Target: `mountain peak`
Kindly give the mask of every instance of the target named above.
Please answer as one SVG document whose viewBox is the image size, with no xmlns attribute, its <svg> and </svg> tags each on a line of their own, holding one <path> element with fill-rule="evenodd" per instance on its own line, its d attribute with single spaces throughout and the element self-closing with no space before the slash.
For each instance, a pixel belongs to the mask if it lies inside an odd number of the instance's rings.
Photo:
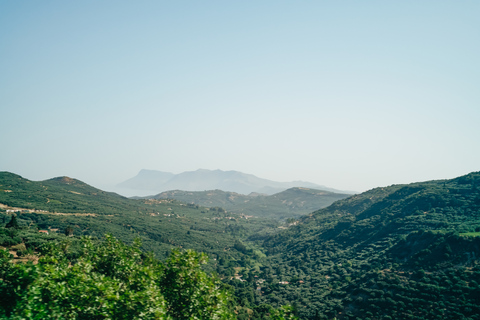
<svg viewBox="0 0 480 320">
<path fill-rule="evenodd" d="M 330 191 L 340 193 L 344 192 L 308 182 L 299 181 L 289 182 L 279 182 L 261 178 L 248 174 L 233 170 L 225 171 L 218 169 L 214 170 L 204 169 L 201 168 L 194 171 L 188 171 L 177 174 L 153 170 L 142 169 L 136 176 L 119 184 L 118 187 L 125 189 L 129 189 L 129 193 L 136 192 L 136 195 L 143 196 L 150 195 L 172 190 L 197 191 L 213 190 L 217 189 L 230 192 L 234 192 L 245 195 L 253 193 L 257 193 L 271 195 L 293 187 L 302 187 Z"/>
<path fill-rule="evenodd" d="M 59 176 L 61 177 L 57 177 L 47 180 L 48 181 L 54 181 L 66 184 L 72 184 L 79 183 L 83 184 L 84 183 L 76 179 L 68 177 L 69 176 Z"/>
</svg>

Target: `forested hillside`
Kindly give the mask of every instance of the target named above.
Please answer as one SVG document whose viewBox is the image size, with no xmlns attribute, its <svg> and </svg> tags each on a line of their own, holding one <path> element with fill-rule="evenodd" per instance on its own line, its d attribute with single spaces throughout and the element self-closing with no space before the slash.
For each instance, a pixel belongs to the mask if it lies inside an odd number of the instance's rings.
<svg viewBox="0 0 480 320">
<path fill-rule="evenodd" d="M 379 188 L 348 198 L 300 219 L 298 224 L 281 233 L 265 238 L 263 243 L 265 250 L 270 254 L 269 267 L 264 273 L 264 277 L 272 279 L 261 289 L 265 292 L 259 300 L 275 304 L 290 303 L 294 304 L 302 318 L 315 319 L 437 319 L 480 319 L 480 173 L 476 172 L 451 180 L 433 181 Z"/>
<path fill-rule="evenodd" d="M 231 250 L 238 239 L 243 239 L 261 230 L 276 230 L 277 221 L 251 217 L 247 219 L 238 214 L 228 212 L 221 208 L 206 208 L 178 202 L 174 200 L 134 200 L 100 190 L 74 179 L 63 177 L 37 182 L 28 180 L 12 173 L 1 172 L 0 179 L 0 222 L 9 223 L 13 211 L 17 216 L 20 226 L 34 226 L 38 228 L 62 233 L 69 227 L 75 235 L 87 235 L 101 238 L 107 233 L 111 233 L 122 240 L 131 243 L 135 237 L 141 237 L 144 251 L 152 251 L 159 257 L 165 257 L 171 248 L 178 247 L 188 248 L 207 253 L 212 257 L 224 256 L 238 260 L 241 254 L 236 250 Z"/>
<path fill-rule="evenodd" d="M 292 304 L 294 313 L 304 319 L 480 319 L 480 172 L 476 172 L 451 180 L 431 181 L 377 188 L 336 202 L 329 206 L 282 225 L 265 219 L 244 217 L 219 207 L 206 208 L 165 199 L 129 199 L 100 191 L 75 180 L 62 178 L 35 183 L 9 173 L 0 174 L 0 203 L 5 205 L 0 211 L 4 224 L 12 226 L 12 213 L 7 211 L 16 210 L 19 230 L 56 229 L 102 238 L 104 233 L 109 232 L 130 244 L 136 236 L 143 240 L 142 250 L 152 250 L 161 260 L 175 247 L 192 248 L 208 254 L 211 258 L 208 270 L 215 271 L 226 286 L 234 292 L 235 316 L 239 319 L 264 319 L 272 308 Z M 23 251 L 33 250 L 42 244 L 32 232 L 23 235 L 8 231 L 1 237 L 12 245 L 24 245 Z"/>
</svg>

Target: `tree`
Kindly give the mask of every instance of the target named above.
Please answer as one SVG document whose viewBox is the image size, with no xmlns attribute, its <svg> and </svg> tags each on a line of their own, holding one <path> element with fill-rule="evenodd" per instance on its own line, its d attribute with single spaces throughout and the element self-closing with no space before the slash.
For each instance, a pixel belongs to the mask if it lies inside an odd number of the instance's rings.
<svg viewBox="0 0 480 320">
<path fill-rule="evenodd" d="M 83 239 L 85 249 L 82 256 L 72 265 L 66 258 L 64 250 L 65 246 L 48 243 L 46 248 L 47 254 L 40 259 L 38 265 L 26 264 L 20 264 L 12 265 L 10 271 L 0 275 L 7 283 L 14 287 L 24 273 L 30 276 L 16 292 L 1 292 L 3 298 L 5 293 L 11 301 L 11 305 L 4 309 L 4 314 L 12 319 L 133 319 L 137 318 L 150 319 L 166 319 L 166 312 L 165 301 L 158 287 L 159 271 L 154 260 L 140 252 L 138 245 L 128 246 L 108 235 L 104 242 L 99 245 L 95 244 L 88 238 Z M 6 267 L 4 259 L 2 267 Z"/>
<path fill-rule="evenodd" d="M 72 226 L 68 226 L 65 230 L 65 235 L 68 236 L 73 236 L 74 232 L 74 230 Z"/>
<path fill-rule="evenodd" d="M 17 215 L 13 214 L 11 219 L 9 223 L 7 223 L 5 227 L 8 228 L 13 228 L 18 229 L 19 227 L 16 216 Z"/>
<path fill-rule="evenodd" d="M 239 251 L 243 253 L 246 253 L 247 249 L 245 245 L 240 241 L 237 238 L 234 243 L 234 248 Z"/>
<path fill-rule="evenodd" d="M 0 318 L 5 319 L 229 319 L 234 317 L 227 309 L 229 297 L 215 278 L 209 276 L 199 268 L 201 262 L 205 261 L 206 256 L 190 251 L 174 251 L 164 266 L 150 254 L 145 254 L 140 251 L 139 240 L 129 247 L 113 237 L 107 235 L 103 243 L 95 243 L 89 238 L 83 238 L 84 252 L 76 261 L 69 261 L 66 257 L 67 246 L 50 243 L 44 249 L 47 253 L 39 259 L 38 264 L 13 264 L 7 250 L 0 251 L 0 312 Z"/>
<path fill-rule="evenodd" d="M 230 296 L 226 291 L 222 289 L 222 283 L 218 280 L 209 276 L 199 267 L 206 262 L 208 257 L 202 253 L 197 253 L 191 250 L 186 250 L 182 252 L 177 250 L 173 250 L 165 266 L 165 270 L 161 279 L 161 283 L 162 291 L 167 302 L 167 313 L 174 319 L 203 319 L 207 320 L 222 319 L 234 319 L 233 314 L 227 309 Z"/>
</svg>

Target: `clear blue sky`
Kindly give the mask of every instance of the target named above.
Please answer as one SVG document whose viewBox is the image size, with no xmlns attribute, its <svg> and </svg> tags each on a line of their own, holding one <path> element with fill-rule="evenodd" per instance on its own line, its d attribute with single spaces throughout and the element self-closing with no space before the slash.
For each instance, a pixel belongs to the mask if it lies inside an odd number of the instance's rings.
<svg viewBox="0 0 480 320">
<path fill-rule="evenodd" d="M 142 168 L 178 173 L 198 169 L 236 170 L 279 181 L 304 180 L 340 189 L 362 191 L 378 186 L 455 177 L 480 169 L 480 1 L 205 1 L 0 1 L 0 170 L 14 172 L 34 181 L 65 175 L 105 188 L 134 176 Z"/>
</svg>

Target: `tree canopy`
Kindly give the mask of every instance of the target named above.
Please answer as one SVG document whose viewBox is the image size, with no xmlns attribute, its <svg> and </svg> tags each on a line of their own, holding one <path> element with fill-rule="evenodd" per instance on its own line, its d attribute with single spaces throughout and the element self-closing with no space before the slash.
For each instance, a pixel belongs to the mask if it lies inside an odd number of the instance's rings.
<svg viewBox="0 0 480 320">
<path fill-rule="evenodd" d="M 36 265 L 32 263 L 11 263 L 11 255 L 5 250 L 0 251 L 0 316 L 5 319 L 233 319 L 234 315 L 229 308 L 230 295 L 218 279 L 205 273 L 199 266 L 206 261 L 206 256 L 190 250 L 174 251 L 164 265 L 150 255 L 141 253 L 139 241 L 129 247 L 108 234 L 104 241 L 99 244 L 88 238 L 83 238 L 84 253 L 73 262 L 66 258 L 68 243 L 57 245 L 50 244 L 45 250 L 45 254 Z"/>
</svg>

